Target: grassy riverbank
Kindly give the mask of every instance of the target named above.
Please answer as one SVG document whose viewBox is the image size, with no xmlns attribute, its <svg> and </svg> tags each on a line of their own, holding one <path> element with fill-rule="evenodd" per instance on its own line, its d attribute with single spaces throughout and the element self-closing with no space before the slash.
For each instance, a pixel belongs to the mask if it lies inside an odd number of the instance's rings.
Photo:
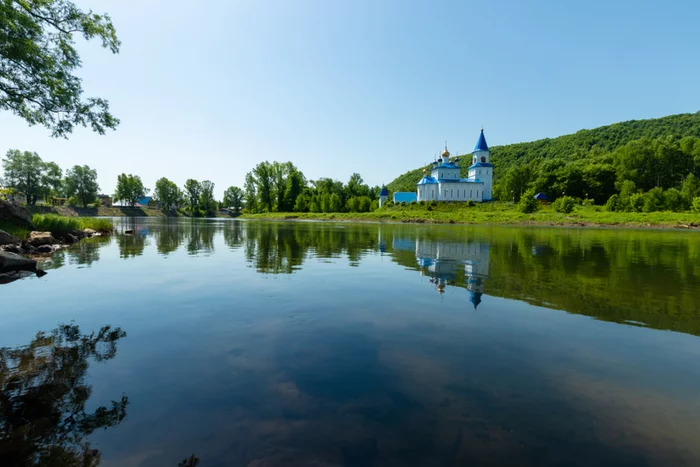
<svg viewBox="0 0 700 467">
<path fill-rule="evenodd" d="M 36 227 L 37 231 L 51 232 L 54 237 L 61 237 L 72 231 L 82 231 L 86 229 L 90 229 L 102 233 L 110 233 L 114 230 L 113 222 L 109 219 L 105 218 L 83 217 L 69 217 L 50 214 L 35 214 L 33 217 L 33 222 Z"/>
<path fill-rule="evenodd" d="M 319 220 L 376 221 L 427 223 L 496 224 L 545 225 L 576 226 L 637 227 L 680 228 L 700 228 L 700 214 L 692 213 L 659 212 L 647 213 L 608 212 L 599 206 L 579 206 L 570 214 L 557 213 L 551 206 L 544 206 L 538 211 L 532 214 L 523 214 L 513 204 L 495 202 L 481 204 L 471 207 L 461 203 L 439 203 L 435 206 L 412 204 L 379 209 L 373 212 L 361 213 L 276 213 L 244 214 L 242 218 L 292 220 L 296 219 Z"/>
<path fill-rule="evenodd" d="M 33 214 L 52 214 L 67 217 L 167 217 L 161 210 L 147 207 L 123 207 L 117 206 L 111 207 L 87 208 L 83 208 L 68 206 L 27 206 L 27 209 Z"/>
</svg>

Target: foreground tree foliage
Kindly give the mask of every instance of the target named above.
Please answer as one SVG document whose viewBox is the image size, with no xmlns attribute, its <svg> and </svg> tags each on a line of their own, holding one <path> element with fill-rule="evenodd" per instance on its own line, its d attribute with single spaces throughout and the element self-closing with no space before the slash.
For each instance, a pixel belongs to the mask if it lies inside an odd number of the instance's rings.
<svg viewBox="0 0 700 467">
<path fill-rule="evenodd" d="M 104 362 L 114 358 L 117 352 L 117 342 L 127 334 L 119 328 L 103 327 L 98 333 L 82 334 L 76 325 L 63 325 L 49 333 L 39 332 L 28 346 L 0 349 L 0 456 L 3 466 L 64 466 L 74 467 L 97 466 L 100 461 L 100 452 L 92 448 L 85 438 L 95 431 L 119 425 L 125 418 L 128 398 L 123 396 L 108 407 L 100 406 L 93 412 L 86 412 L 86 405 L 91 394 L 91 387 L 85 382 L 90 362 Z"/>
<path fill-rule="evenodd" d="M 108 102 L 101 98 L 83 98 L 81 79 L 74 73 L 81 65 L 81 59 L 75 47 L 74 36 L 79 33 L 86 40 L 97 38 L 103 46 L 115 54 L 119 52 L 120 43 L 116 35 L 115 29 L 109 16 L 81 10 L 74 2 L 67 0 L 1 0 L 0 5 L 0 110 L 8 110 L 24 119 L 31 125 L 40 124 L 51 130 L 53 137 L 66 137 L 71 133 L 76 125 L 89 126 L 101 135 L 108 129 L 115 129 L 119 122 L 109 111 Z"/>
</svg>

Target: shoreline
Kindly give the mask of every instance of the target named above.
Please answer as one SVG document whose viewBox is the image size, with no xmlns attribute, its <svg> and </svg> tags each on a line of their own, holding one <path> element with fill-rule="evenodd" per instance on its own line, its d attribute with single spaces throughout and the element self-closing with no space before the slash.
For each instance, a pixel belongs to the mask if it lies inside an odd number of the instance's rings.
<svg viewBox="0 0 700 467">
<path fill-rule="evenodd" d="M 432 217 L 426 217 L 414 215 L 405 215 L 401 216 L 389 211 L 380 216 L 375 213 L 273 213 L 243 214 L 238 218 L 248 220 L 260 220 L 296 222 L 311 221 L 334 222 L 381 223 L 412 224 L 451 225 L 476 226 L 474 225 L 494 226 L 548 227 L 579 228 L 633 229 L 656 230 L 688 230 L 693 231 L 700 230 L 700 215 L 694 215 L 695 219 L 690 220 L 680 212 L 679 219 L 658 222 L 638 219 L 633 219 L 644 213 L 621 213 L 630 215 L 631 219 L 623 219 L 612 221 L 599 221 L 574 215 L 565 215 L 557 213 L 541 213 L 525 219 L 516 217 L 509 219 L 493 216 L 476 216 L 472 219 L 455 219 L 448 216 Z"/>
</svg>

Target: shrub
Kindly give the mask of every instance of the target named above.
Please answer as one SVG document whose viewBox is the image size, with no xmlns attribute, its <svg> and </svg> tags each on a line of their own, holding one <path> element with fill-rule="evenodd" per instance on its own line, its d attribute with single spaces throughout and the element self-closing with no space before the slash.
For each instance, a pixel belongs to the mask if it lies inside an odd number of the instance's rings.
<svg viewBox="0 0 700 467">
<path fill-rule="evenodd" d="M 534 190 L 530 189 L 525 192 L 518 203 L 518 209 L 522 212 L 527 214 L 536 212 L 540 207 L 539 202 L 535 198 L 535 194 Z"/>
<path fill-rule="evenodd" d="M 651 190 L 644 195 L 644 203 L 643 212 L 653 212 L 660 211 L 664 210 L 665 204 L 664 194 L 662 189 L 657 187 Z"/>
<path fill-rule="evenodd" d="M 691 211 L 696 213 L 700 213 L 700 197 L 695 197 L 693 200 L 691 207 Z"/>
<path fill-rule="evenodd" d="M 568 214 L 572 212 L 575 205 L 575 201 L 573 197 L 568 196 L 564 196 L 554 201 L 553 206 L 556 211 L 562 213 Z"/>
<path fill-rule="evenodd" d="M 671 188 L 663 192 L 664 198 L 664 208 L 667 210 L 677 212 L 683 211 L 687 209 L 686 201 L 681 192 L 675 188 Z"/>
<path fill-rule="evenodd" d="M 437 207 L 438 203 L 436 200 L 432 200 L 430 203 L 430 206 L 435 207 Z"/>
<path fill-rule="evenodd" d="M 472 200 L 471 199 L 467 201 L 466 204 L 467 207 L 473 207 L 477 204 Z"/>
<path fill-rule="evenodd" d="M 406 206 L 406 202 L 404 201 L 403 201 L 399 204 L 403 207 L 404 206 Z"/>
<path fill-rule="evenodd" d="M 622 210 L 621 207 L 620 198 L 618 194 L 613 194 L 607 201 L 605 206 L 607 211 L 614 212 Z"/>
<path fill-rule="evenodd" d="M 419 200 L 419 204 L 422 206 L 424 206 L 426 204 L 425 200 L 421 200 L 420 202 Z"/>
<path fill-rule="evenodd" d="M 645 195 L 640 193 L 635 193 L 630 196 L 629 201 L 629 210 L 632 212 L 642 212 L 644 208 L 645 202 Z"/>
</svg>

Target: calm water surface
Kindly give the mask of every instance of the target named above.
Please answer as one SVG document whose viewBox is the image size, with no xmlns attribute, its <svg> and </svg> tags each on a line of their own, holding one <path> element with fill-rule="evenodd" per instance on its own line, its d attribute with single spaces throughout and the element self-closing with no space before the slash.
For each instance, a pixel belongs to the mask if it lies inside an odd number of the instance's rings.
<svg viewBox="0 0 700 467">
<path fill-rule="evenodd" d="M 118 219 L 118 231 L 135 228 L 135 235 L 90 240 L 54 256 L 45 266 L 48 276 L 21 280 L 0 287 L 0 465 L 175 466 L 179 465 L 220 466 L 601 466 L 696 466 L 700 464 L 700 241 L 697 233 L 673 232 L 267 222 Z"/>
</svg>

